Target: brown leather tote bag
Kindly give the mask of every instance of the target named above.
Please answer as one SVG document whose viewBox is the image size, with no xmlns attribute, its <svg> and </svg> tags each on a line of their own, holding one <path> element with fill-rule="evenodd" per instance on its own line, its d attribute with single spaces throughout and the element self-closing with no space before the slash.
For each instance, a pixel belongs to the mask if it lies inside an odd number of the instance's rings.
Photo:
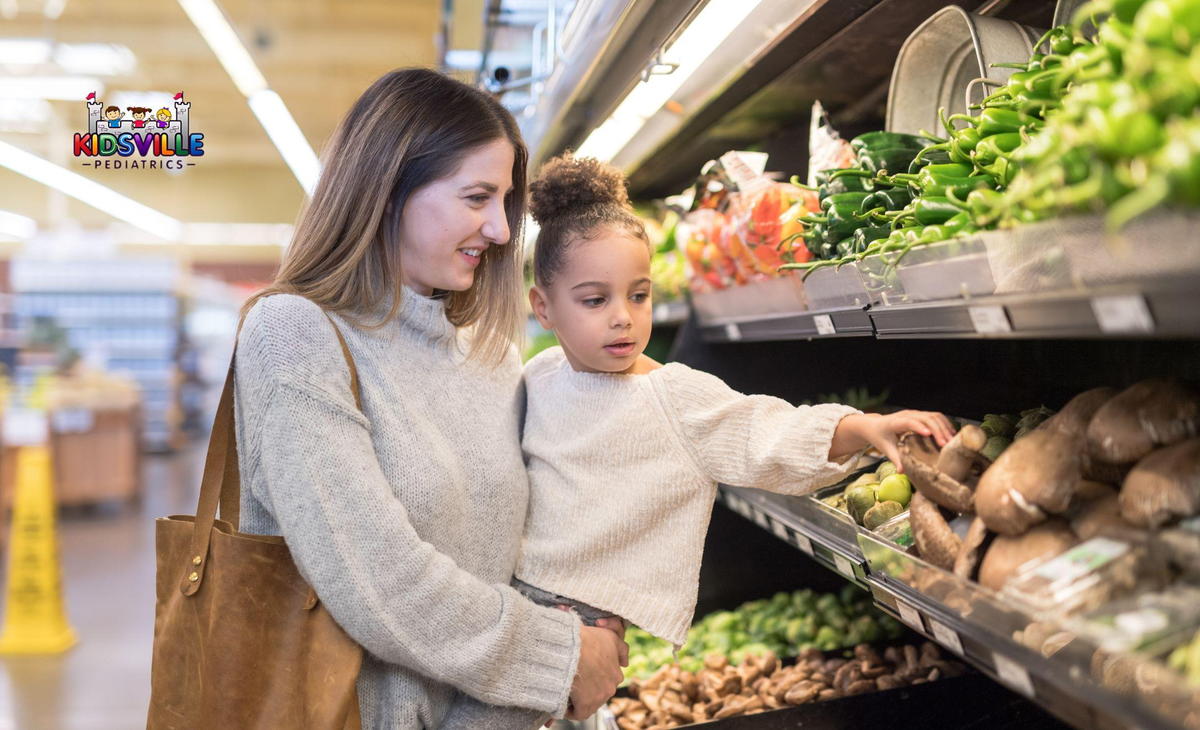
<svg viewBox="0 0 1200 730">
<path fill-rule="evenodd" d="M 305 728 L 315 730 L 359 729 L 360 721 L 355 683 L 362 660 L 362 649 L 340 628 L 299 573 L 282 537 L 245 534 L 238 532 L 240 486 L 233 409 L 235 349 L 217 411 L 206 460 L 196 516 L 171 516 L 156 520 L 156 604 L 148 730 Z M 330 318 L 349 367 L 356 405 L 362 409 L 356 368 L 340 331 Z M 219 502 L 222 520 L 215 519 Z"/>
</svg>

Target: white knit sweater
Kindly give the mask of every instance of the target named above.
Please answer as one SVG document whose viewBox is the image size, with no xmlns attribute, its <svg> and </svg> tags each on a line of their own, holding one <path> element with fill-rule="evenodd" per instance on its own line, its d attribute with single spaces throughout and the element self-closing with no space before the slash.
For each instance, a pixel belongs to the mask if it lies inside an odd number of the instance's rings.
<svg viewBox="0 0 1200 730">
<path fill-rule="evenodd" d="M 500 368 L 463 360 L 464 338 L 446 319 L 443 303 L 405 290 L 400 319 L 375 332 L 355 327 L 335 315 L 358 367 L 364 411 L 356 409 L 346 366 L 332 326 L 316 305 L 298 296 L 278 295 L 262 299 L 248 314 L 239 341 L 236 368 L 236 431 L 242 480 L 241 529 L 254 534 L 283 534 L 300 571 L 338 622 L 367 652 L 358 683 L 364 728 L 410 730 L 439 727 L 458 690 L 486 702 L 564 715 L 579 653 L 579 621 L 567 613 L 534 605 L 510 587 L 527 506 L 528 485 L 519 445 L 520 369 L 515 350 Z"/>
<path fill-rule="evenodd" d="M 643 376 L 576 372 L 558 347 L 543 351 L 526 365 L 527 411 L 523 441 L 530 479 L 530 505 L 516 575 L 527 583 L 613 613 L 677 645 L 683 645 L 695 608 L 702 551 L 718 482 L 799 495 L 838 480 L 853 468 L 854 458 L 838 464 L 827 459 L 834 430 L 841 418 L 859 411 L 843 405 L 795 406 L 773 396 L 740 394 L 711 375 L 674 362 Z"/>
</svg>

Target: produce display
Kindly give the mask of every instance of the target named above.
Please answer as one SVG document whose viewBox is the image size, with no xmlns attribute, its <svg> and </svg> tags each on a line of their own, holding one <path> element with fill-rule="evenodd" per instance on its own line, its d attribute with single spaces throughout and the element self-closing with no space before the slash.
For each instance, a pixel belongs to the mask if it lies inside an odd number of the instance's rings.
<svg viewBox="0 0 1200 730">
<path fill-rule="evenodd" d="M 608 707 L 622 730 L 671 728 L 866 693 L 894 689 L 960 675 L 967 671 L 963 663 L 945 658 L 937 646 L 926 641 L 922 646 L 906 645 L 878 649 L 862 643 L 843 656 L 833 656 L 816 649 L 806 649 L 793 664 L 781 661 L 774 653 L 751 654 L 735 664 L 719 653 L 708 656 L 697 671 L 684 670 L 678 663 L 664 666 L 647 679 L 629 684 L 628 696 L 611 699 Z"/>
<path fill-rule="evenodd" d="M 854 261 L 873 254 L 889 254 L 891 266 L 914 247 L 977 232 L 1081 212 L 1104 213 L 1112 230 L 1161 205 L 1200 207 L 1200 58 L 1196 42 L 1200 34 L 1200 0 L 1096 0 L 1079 9 L 1072 24 L 1051 29 L 1037 44 L 1037 52 L 969 114 L 943 116 L 945 139 L 872 131 L 851 141 L 858 160 L 851 168 L 820 171 L 816 177 L 820 212 L 800 219 L 810 227 L 802 233 L 813 260 L 785 264 L 780 268 L 809 270 Z M 1097 31 L 1089 36 L 1083 30 L 1094 21 Z"/>
<path fill-rule="evenodd" d="M 1167 663 L 1170 668 L 1185 676 L 1188 684 L 1200 686 L 1200 630 L 1188 642 L 1179 646 L 1169 654 Z"/>
<path fill-rule="evenodd" d="M 709 614 L 689 629 L 687 643 L 679 650 L 678 663 L 686 671 L 697 672 L 702 669 L 705 658 L 717 654 L 738 665 L 748 656 L 772 652 L 780 656 L 794 656 L 807 649 L 835 650 L 863 643 L 897 638 L 902 632 L 901 624 L 873 608 L 869 594 L 854 586 L 848 585 L 837 594 L 819 594 L 807 589 L 791 593 L 781 592 L 771 598 L 748 602 L 732 611 L 721 611 Z M 632 626 L 625 636 L 630 648 L 629 665 L 624 671 L 627 679 L 647 677 L 675 660 L 670 644 Z"/>
<path fill-rule="evenodd" d="M 840 493 L 824 498 L 825 503 L 834 508 L 847 513 L 856 523 L 873 531 L 906 511 L 913 494 L 911 483 L 906 475 L 896 473 L 896 467 L 890 462 L 885 461 L 873 472 L 865 473 L 852 482 Z"/>
</svg>

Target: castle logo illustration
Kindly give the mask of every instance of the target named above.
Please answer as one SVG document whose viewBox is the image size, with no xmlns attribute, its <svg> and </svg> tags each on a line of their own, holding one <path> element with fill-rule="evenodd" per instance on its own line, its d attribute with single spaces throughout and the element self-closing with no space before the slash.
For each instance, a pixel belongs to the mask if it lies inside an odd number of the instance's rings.
<svg viewBox="0 0 1200 730">
<path fill-rule="evenodd" d="M 189 159 L 204 156 L 204 134 L 191 131 L 189 127 L 190 103 L 183 100 L 183 92 L 176 93 L 173 100 L 174 111 L 165 105 L 157 110 L 147 107 L 128 107 L 123 111 L 119 106 L 103 104 L 93 91 L 86 99 L 88 114 L 87 132 L 74 134 L 73 154 L 78 158 L 88 158 L 80 164 L 95 169 L 152 169 L 177 170 L 196 164 Z"/>
</svg>

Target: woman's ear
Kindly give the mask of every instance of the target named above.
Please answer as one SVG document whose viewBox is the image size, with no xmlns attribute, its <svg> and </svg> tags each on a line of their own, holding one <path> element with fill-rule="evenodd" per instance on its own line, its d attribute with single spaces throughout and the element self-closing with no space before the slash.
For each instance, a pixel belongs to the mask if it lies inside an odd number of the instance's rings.
<svg viewBox="0 0 1200 730">
<path fill-rule="evenodd" d="M 529 291 L 529 301 L 534 315 L 543 328 L 549 330 L 553 330 L 554 326 L 550 316 L 547 294 L 540 287 L 535 285 Z"/>
</svg>

